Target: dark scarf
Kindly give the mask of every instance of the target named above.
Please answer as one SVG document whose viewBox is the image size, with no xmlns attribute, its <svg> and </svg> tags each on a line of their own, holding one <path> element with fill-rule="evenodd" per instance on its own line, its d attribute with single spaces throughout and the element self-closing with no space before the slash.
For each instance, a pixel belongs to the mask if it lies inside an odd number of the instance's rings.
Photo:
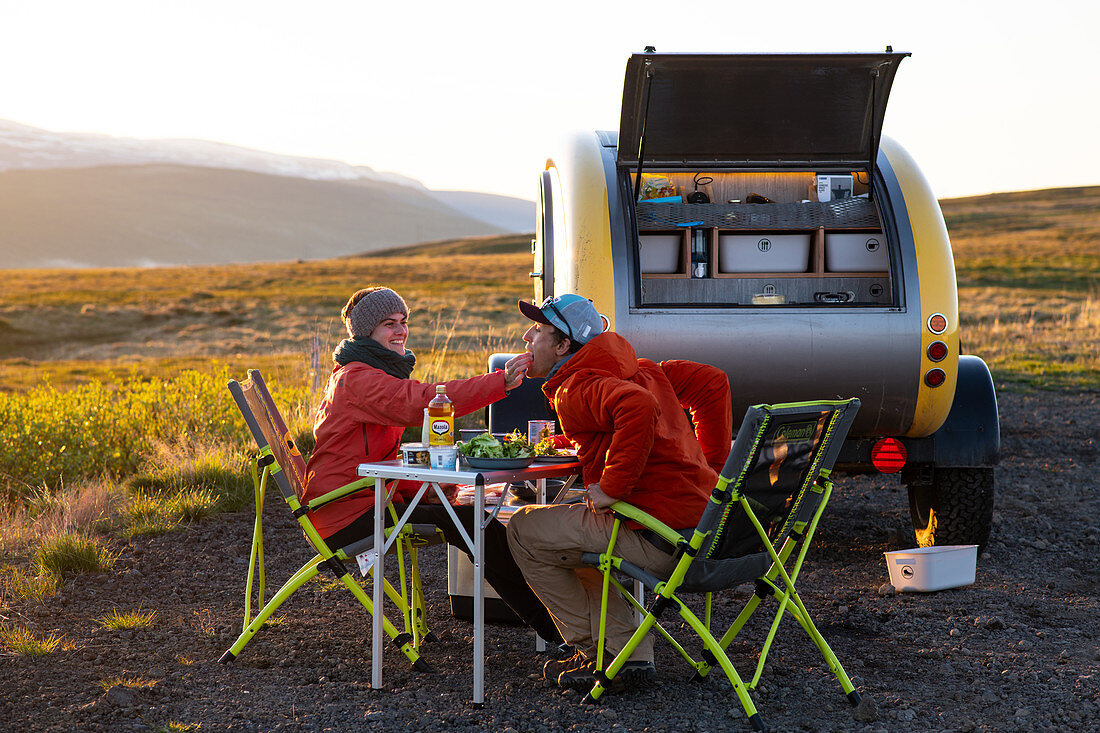
<svg viewBox="0 0 1100 733">
<path fill-rule="evenodd" d="M 333 353 L 334 362 L 341 366 L 354 362 L 361 362 L 383 371 L 392 376 L 402 379 L 408 379 L 416 362 L 415 355 L 409 350 L 405 351 L 404 355 L 400 355 L 368 337 L 354 337 L 341 341 Z"/>
</svg>

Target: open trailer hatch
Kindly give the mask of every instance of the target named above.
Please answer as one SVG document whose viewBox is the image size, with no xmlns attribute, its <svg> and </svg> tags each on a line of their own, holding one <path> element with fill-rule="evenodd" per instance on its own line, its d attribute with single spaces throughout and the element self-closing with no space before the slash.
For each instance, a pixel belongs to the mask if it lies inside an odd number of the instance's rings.
<svg viewBox="0 0 1100 733">
<path fill-rule="evenodd" d="M 634 54 L 627 62 L 619 133 L 618 164 L 636 166 L 641 152 L 645 167 L 820 168 L 831 166 L 871 170 L 876 156 L 889 92 L 898 66 L 907 53 L 874 54 Z"/>
</svg>

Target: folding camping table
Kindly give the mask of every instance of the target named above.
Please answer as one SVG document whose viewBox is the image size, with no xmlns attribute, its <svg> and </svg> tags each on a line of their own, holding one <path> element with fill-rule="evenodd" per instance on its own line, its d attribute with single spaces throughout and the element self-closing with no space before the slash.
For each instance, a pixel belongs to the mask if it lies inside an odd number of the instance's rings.
<svg viewBox="0 0 1100 733">
<path fill-rule="evenodd" d="M 410 513 L 430 488 L 437 493 L 473 555 L 473 612 L 474 634 L 473 667 L 473 703 L 477 706 L 484 704 L 484 558 L 483 537 L 484 529 L 500 510 L 500 501 L 486 514 L 485 487 L 491 484 L 534 481 L 540 503 L 546 503 L 546 478 L 568 477 L 559 496 L 563 495 L 580 471 L 580 462 L 558 463 L 536 463 L 521 469 L 486 471 L 469 468 L 461 462 L 456 470 L 434 469 L 424 466 L 406 466 L 400 461 L 358 464 L 358 476 L 376 478 L 375 505 L 374 550 L 367 562 L 375 564 L 375 580 L 384 577 L 384 557 Z M 485 517 L 476 526 L 473 538 L 469 537 L 450 506 L 440 484 L 467 484 L 474 487 L 474 515 Z M 384 533 L 384 510 L 393 488 L 386 485 L 398 480 L 421 482 L 417 495 L 407 504 L 387 542 Z M 373 585 L 373 601 L 376 611 L 373 616 L 371 688 L 381 689 L 384 632 L 382 628 L 383 584 L 376 581 Z"/>
</svg>

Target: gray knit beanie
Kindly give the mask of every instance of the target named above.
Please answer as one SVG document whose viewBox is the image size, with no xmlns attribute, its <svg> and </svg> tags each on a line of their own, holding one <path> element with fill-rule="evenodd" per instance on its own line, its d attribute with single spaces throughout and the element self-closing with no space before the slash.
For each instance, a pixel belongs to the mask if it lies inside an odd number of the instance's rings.
<svg viewBox="0 0 1100 733">
<path fill-rule="evenodd" d="M 409 312 L 405 301 L 394 291 L 388 288 L 372 289 L 356 303 L 354 307 L 345 313 L 345 324 L 350 337 L 368 337 L 383 319 L 398 311 L 407 317 Z"/>
</svg>

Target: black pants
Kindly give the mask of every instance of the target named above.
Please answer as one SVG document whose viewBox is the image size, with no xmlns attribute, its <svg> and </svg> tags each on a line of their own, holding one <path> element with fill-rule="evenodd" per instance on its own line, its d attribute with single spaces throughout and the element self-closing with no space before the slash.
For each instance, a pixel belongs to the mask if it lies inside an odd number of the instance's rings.
<svg viewBox="0 0 1100 733">
<path fill-rule="evenodd" d="M 560 643 L 561 637 L 549 613 L 527 584 L 514 560 L 508 545 L 505 525 L 494 519 L 485 527 L 483 539 L 485 579 L 516 615 L 548 642 Z M 447 543 L 463 551 L 472 559 L 472 554 L 444 506 L 437 504 L 418 504 L 408 517 L 408 522 L 436 525 L 443 533 Z M 325 539 L 333 551 L 372 535 L 374 531 L 373 510 L 358 516 L 352 523 Z M 473 539 L 474 525 L 474 507 L 467 505 L 451 506 L 468 535 Z M 395 503 L 394 507 L 399 517 L 405 511 L 404 505 Z M 393 525 L 387 510 L 386 525 Z"/>
</svg>

